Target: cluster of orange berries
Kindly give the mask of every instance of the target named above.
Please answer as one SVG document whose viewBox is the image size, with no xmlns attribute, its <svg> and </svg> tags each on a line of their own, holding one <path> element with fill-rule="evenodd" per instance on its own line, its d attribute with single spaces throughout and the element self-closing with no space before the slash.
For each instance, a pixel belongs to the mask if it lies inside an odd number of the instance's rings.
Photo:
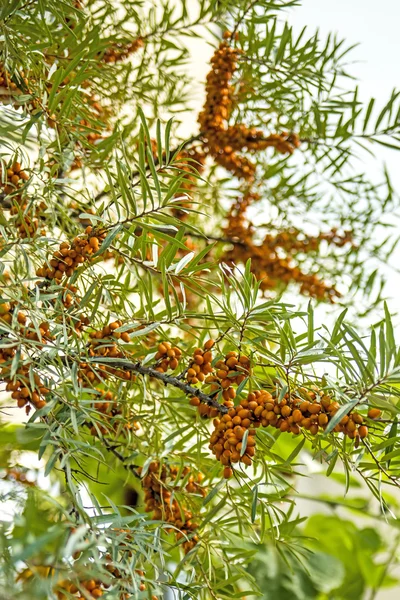
<svg viewBox="0 0 400 600">
<path fill-rule="evenodd" d="M 180 471 L 179 467 L 173 465 L 167 466 L 154 460 L 150 465 L 147 473 L 142 480 L 142 485 L 144 490 L 145 508 L 145 512 L 153 512 L 153 518 L 159 520 L 163 520 L 173 525 L 180 530 L 176 536 L 178 540 L 184 538 L 186 538 L 182 545 L 184 552 L 188 553 L 199 541 L 198 535 L 194 533 L 199 525 L 193 521 L 193 515 L 191 511 L 183 509 L 179 504 L 173 492 L 177 489 L 177 477 Z M 185 488 L 188 493 L 195 493 L 204 496 L 206 492 L 200 484 L 203 479 L 202 473 L 198 473 L 197 476 L 190 476 Z M 181 479 L 184 479 L 190 472 L 190 467 L 185 467 L 181 473 Z M 138 470 L 139 474 L 143 471 L 140 467 Z"/>
<path fill-rule="evenodd" d="M 119 417 L 123 416 L 123 410 L 116 400 L 116 396 L 109 390 L 97 390 L 101 397 L 94 404 L 94 408 L 97 412 L 102 414 L 107 421 L 107 425 L 103 425 L 99 424 L 91 426 L 90 433 L 95 436 L 98 436 L 100 432 L 103 436 L 110 431 L 110 426 L 116 435 L 124 431 L 129 431 L 133 429 L 137 431 L 140 427 L 136 421 L 132 420 L 121 420 Z"/>
<path fill-rule="evenodd" d="M 109 554 L 105 557 L 107 561 L 106 567 L 107 571 L 112 574 L 116 578 L 121 578 L 121 573 L 119 569 L 115 565 L 111 563 L 111 557 Z M 142 592 L 146 591 L 147 587 L 143 580 L 145 576 L 145 572 L 140 569 L 135 569 L 135 573 L 141 578 L 141 582 L 139 585 L 139 591 Z M 127 600 L 132 597 L 130 593 L 120 592 L 119 600 Z M 152 595 L 150 600 L 158 600 L 158 597 L 156 595 Z M 119 530 L 122 532 L 127 530 Z"/>
<path fill-rule="evenodd" d="M 0 478 L 7 481 L 17 482 L 29 487 L 33 487 L 36 486 L 36 483 L 27 478 L 27 475 L 25 471 L 15 468 L 7 468 L 4 473 Z"/>
<path fill-rule="evenodd" d="M 319 248 L 321 241 L 325 241 L 336 246 L 341 247 L 353 241 L 352 231 L 346 231 L 342 234 L 335 228 L 327 232 L 322 232 L 316 236 L 309 236 L 303 233 L 299 230 L 295 228 L 290 228 L 274 235 L 270 234 L 266 235 L 263 242 L 263 247 L 275 251 L 276 248 L 280 248 L 291 254 L 295 254 L 299 252 L 305 253 L 315 251 Z"/>
<path fill-rule="evenodd" d="M 14 347 L 5 347 L 0 349 L 0 364 L 1 366 L 0 379 L 6 383 L 6 391 L 12 392 L 11 397 L 17 401 L 17 405 L 21 408 L 25 407 L 26 414 L 29 414 L 32 405 L 37 409 L 43 408 L 46 404 L 44 396 L 49 393 L 49 389 L 43 384 L 39 376 L 33 372 L 33 388 L 31 377 L 30 369 L 28 365 L 19 366 L 14 376 L 10 377 L 11 369 L 11 363 L 17 352 Z M 26 318 L 25 314 L 21 310 L 17 314 L 17 320 L 21 327 L 21 333 L 30 339 L 39 340 L 38 334 L 34 328 L 25 328 Z M 13 318 L 14 304 L 6 302 L 0 305 L 0 322 L 11 324 Z M 40 335 L 43 334 L 42 342 L 46 343 L 46 337 L 50 336 L 48 324 L 43 322 L 39 330 Z"/>
<path fill-rule="evenodd" d="M 98 140 L 103 138 L 103 134 L 101 132 L 91 130 L 93 131 L 88 131 L 86 134 L 86 138 L 90 144 L 93 144 Z M 79 122 L 79 131 L 85 132 L 89 129 L 92 129 L 92 126 L 90 122 L 85 119 L 81 119 Z M 79 168 L 78 165 L 74 166 L 75 168 Z"/>
<path fill-rule="evenodd" d="M 105 587 L 109 587 L 102 582 L 94 579 L 79 581 L 79 587 L 74 583 L 69 580 L 65 580 L 58 583 L 57 588 L 61 588 L 63 591 L 57 589 L 56 593 L 58 600 L 67 600 L 71 595 L 80 600 L 85 600 L 88 598 L 99 598 L 103 596 Z"/>
<path fill-rule="evenodd" d="M 64 313 L 55 319 L 61 322 L 64 320 L 72 327 L 79 336 L 82 334 L 84 328 L 90 324 L 90 320 L 88 316 L 83 314 L 77 310 L 76 314 L 68 313 Z M 60 294 L 61 301 L 65 309 L 69 310 L 74 308 L 79 309 L 80 298 L 77 294 L 78 290 L 77 286 L 70 284 L 66 284 L 63 288 L 63 290 Z M 71 331 L 67 329 L 67 333 L 71 333 Z"/>
<path fill-rule="evenodd" d="M 102 56 L 102 60 L 106 63 L 115 63 L 121 61 L 125 59 L 130 55 L 136 53 L 139 49 L 143 47 L 144 41 L 142 37 L 138 37 L 128 44 L 116 42 L 107 48 Z"/>
<path fill-rule="evenodd" d="M 58 600 L 66 600 L 72 596 L 80 600 L 86 600 L 89 598 L 100 598 L 103 594 L 103 590 L 106 586 L 100 581 L 91 579 L 79 581 L 78 585 L 69 580 L 60 580 L 54 587 L 54 592 Z M 47 578 L 54 577 L 55 573 L 55 569 L 52 567 L 41 565 L 24 569 L 17 577 L 17 581 L 27 582 L 35 576 L 39 576 L 43 578 Z"/>
<path fill-rule="evenodd" d="M 269 425 L 277 428 L 284 432 L 288 431 L 296 435 L 301 432 L 301 428 L 308 431 L 313 435 L 317 435 L 321 431 L 325 430 L 332 417 L 336 414 L 340 407 L 339 403 L 335 401 L 322 391 L 316 391 L 300 390 L 301 396 L 287 394 L 280 400 L 276 398 L 271 399 L 265 407 L 267 412 L 261 415 L 261 423 L 264 427 Z M 343 433 L 351 439 L 358 437 L 365 438 L 368 434 L 368 430 L 364 424 L 364 418 L 358 411 L 353 411 L 343 417 L 333 431 Z"/>
<path fill-rule="evenodd" d="M 212 354 L 211 350 L 215 343 L 214 340 L 210 339 L 204 345 L 204 349 L 198 348 L 193 352 L 193 359 L 189 365 L 186 375 L 187 380 L 191 385 L 195 385 L 200 382 L 203 383 L 209 374 L 213 372 L 212 361 Z"/>
<path fill-rule="evenodd" d="M 112 582 L 105 582 L 93 578 L 78 580 L 75 582 L 70 579 L 59 580 L 54 586 L 53 591 L 58 600 L 66 600 L 72 597 L 78 600 L 84 600 L 100 598 L 111 588 Z M 53 578 L 56 572 L 53 567 L 39 565 L 30 568 L 28 567 L 18 574 L 17 581 L 29 582 L 35 576 L 39 576 L 43 578 Z M 105 556 L 107 570 L 113 578 L 122 580 L 121 572 L 111 563 L 111 555 Z M 118 591 L 118 600 L 127 600 L 133 596 L 125 591 Z M 139 591 L 145 591 L 147 586 L 142 581 L 139 585 Z M 144 577 L 144 572 L 140 570 L 135 570 L 135 572 L 140 578 Z M 157 596 L 152 595 L 150 600 L 158 600 Z"/>
<path fill-rule="evenodd" d="M 168 369 L 175 370 L 178 365 L 182 355 L 182 351 L 178 347 L 174 346 L 174 348 L 170 342 L 164 341 L 166 342 L 161 342 L 158 346 L 156 355 L 154 360 L 159 361 L 155 370 L 162 373 L 166 373 Z"/>
<path fill-rule="evenodd" d="M 238 356 L 237 351 L 231 351 L 226 354 L 225 359 L 217 362 L 215 366 L 217 370 L 216 375 L 221 381 L 221 386 L 225 391 L 233 384 L 240 385 L 251 373 L 249 358 L 243 355 Z"/>
<path fill-rule="evenodd" d="M 1 378 L 6 384 L 6 391 L 11 392 L 11 397 L 17 401 L 17 405 L 21 408 L 25 407 L 26 414 L 29 414 L 32 405 L 37 409 L 43 408 L 46 403 L 44 397 L 50 391 L 42 382 L 39 376 L 35 372 L 33 375 L 34 387 L 32 388 L 29 366 L 25 365 L 19 367 L 13 378 L 10 377 L 11 362 L 15 355 L 15 349 L 11 347 L 7 348 L 0 348 L 0 365 L 3 365 L 1 371 Z M 39 335 L 43 336 L 41 342 L 46 343 L 46 339 L 52 339 L 49 330 L 49 325 L 47 322 L 41 323 L 38 333 L 34 327 L 24 327 L 26 320 L 25 314 L 20 310 L 17 315 L 17 320 L 21 327 L 21 333 L 31 340 L 39 340 Z M 13 317 L 14 305 L 9 302 L 4 302 L 0 307 L 0 322 L 11 324 Z"/>
<path fill-rule="evenodd" d="M 340 408 L 339 404 L 321 390 L 313 391 L 302 389 L 299 395 L 286 394 L 281 398 L 265 390 L 257 390 L 248 394 L 247 398 L 241 400 L 239 405 L 235 407 L 232 401 L 225 401 L 224 405 L 228 408 L 228 413 L 219 418 L 213 419 L 214 429 L 211 435 L 209 447 L 217 458 L 224 466 L 224 475 L 227 479 L 233 475 L 232 465 L 240 462 L 250 466 L 255 453 L 256 445 L 256 428 L 271 426 L 281 431 L 299 435 L 302 430 L 307 431 L 314 436 L 325 430 L 331 420 Z M 355 440 L 367 437 L 368 429 L 364 422 L 364 418 L 358 411 L 351 411 L 340 420 L 333 430 Z M 370 409 L 367 416 L 371 419 L 379 418 L 381 412 L 377 409 Z"/>
<path fill-rule="evenodd" d="M 241 53 L 240 49 L 232 48 L 227 41 L 222 41 L 211 59 L 212 68 L 207 76 L 206 91 L 206 100 L 203 110 L 198 117 L 204 141 L 207 145 L 206 151 L 212 155 L 215 161 L 238 177 L 250 181 L 254 179 L 256 165 L 245 156 L 237 153 L 243 150 L 254 152 L 260 151 L 272 146 L 280 153 L 293 153 L 295 149 L 299 147 L 300 141 L 297 135 L 293 133 L 272 134 L 266 137 L 262 131 L 254 128 L 249 128 L 243 124 L 227 125 L 233 106 L 234 87 L 231 82 L 234 73 L 237 67 L 237 60 Z M 230 33 L 226 32 L 223 37 L 227 39 L 231 37 Z"/>
<path fill-rule="evenodd" d="M 29 367 L 24 365 L 18 368 L 14 378 L 10 377 L 10 367 L 3 367 L 1 373 L 1 379 L 7 383 L 6 390 L 12 392 L 11 397 L 17 401 L 17 405 L 21 408 L 25 407 L 26 414 L 29 414 L 32 405 L 38 410 L 44 407 L 46 404 L 44 397 L 50 390 L 44 385 L 39 376 L 35 373 L 33 374 L 34 386 L 32 387 Z M 4 355 L 2 352 L 0 355 L 4 359 Z"/>
<path fill-rule="evenodd" d="M 38 341 L 45 344 L 48 341 L 54 339 L 50 332 L 50 324 L 46 321 L 39 324 L 38 328 L 37 330 L 33 323 L 26 325 L 27 318 L 24 312 L 18 311 L 15 318 L 20 326 L 20 334 L 28 340 L 33 341 Z M 16 302 L 5 302 L 0 305 L 0 324 L 3 322 L 9 325 L 12 323 L 16 309 Z"/>
<path fill-rule="evenodd" d="M 76 304 L 78 303 L 77 294 L 78 290 L 77 286 L 71 284 L 67 284 L 64 288 L 64 292 L 62 295 L 62 302 L 65 308 L 68 309 L 72 307 Z"/>
<path fill-rule="evenodd" d="M 36 234 L 40 226 L 40 217 L 46 208 L 46 205 L 43 201 L 36 204 L 33 210 L 28 210 L 28 200 L 21 198 L 14 198 L 15 205 L 11 207 L 10 212 L 11 215 L 17 215 L 15 222 L 18 234 L 21 239 L 30 238 Z M 44 228 L 42 228 L 40 232 L 43 235 L 47 234 Z"/>
<path fill-rule="evenodd" d="M 90 342 L 92 355 L 100 354 L 106 356 L 110 356 L 114 357 L 118 355 L 118 349 L 114 342 L 110 347 L 107 345 L 103 346 L 103 340 L 111 337 L 114 340 L 121 340 L 127 343 L 131 340 L 129 333 L 130 330 L 122 332 L 116 331 L 123 326 L 123 322 L 119 320 L 116 320 L 105 326 L 101 330 L 92 332 Z"/>
<path fill-rule="evenodd" d="M 4 88 L 8 91 L 8 95 L 12 95 L 18 92 L 18 87 L 16 83 L 12 81 L 10 73 L 6 69 L 3 64 L 0 63 L 0 88 Z M 1 95 L 3 96 L 6 94 L 2 93 Z"/>
<path fill-rule="evenodd" d="M 252 272 L 261 283 L 260 288 L 263 292 L 294 282 L 300 284 L 300 293 L 321 300 L 327 300 L 332 303 L 341 296 L 340 292 L 333 286 L 328 284 L 320 279 L 316 274 L 305 273 L 297 266 L 292 264 L 291 259 L 281 257 L 274 249 L 267 253 L 263 245 L 252 244 L 234 244 L 232 248 L 225 253 L 223 260 L 228 264 L 246 263 L 251 258 Z"/>
<path fill-rule="evenodd" d="M 9 194 L 20 188 L 23 183 L 29 180 L 29 176 L 27 172 L 23 170 L 21 165 L 19 162 L 15 162 L 3 170 L 0 166 L 0 175 L 2 182 L 2 186 L 5 194 Z"/>
<path fill-rule="evenodd" d="M 76 237 L 71 244 L 68 242 L 62 242 L 59 247 L 59 250 L 54 253 L 52 258 L 48 263 L 36 270 L 37 277 L 44 277 L 48 279 L 53 279 L 59 284 L 63 277 L 71 277 L 76 269 L 86 261 L 91 260 L 92 255 L 98 251 L 102 242 L 106 236 L 106 232 L 96 232 L 92 226 L 88 226 L 85 231 L 86 236 Z"/>
<path fill-rule="evenodd" d="M 339 237 L 335 230 L 326 234 L 322 234 L 317 238 L 308 238 L 300 239 L 298 232 L 295 237 L 293 232 L 282 232 L 274 236 L 268 233 L 261 244 L 255 243 L 254 238 L 255 231 L 251 223 L 247 222 L 245 213 L 250 203 L 260 197 L 248 190 L 247 193 L 232 206 L 228 216 L 228 223 L 223 230 L 225 235 L 232 240 L 232 247 L 223 254 L 223 261 L 229 264 L 245 263 L 251 258 L 252 272 L 261 283 L 260 287 L 263 292 L 293 282 L 299 283 L 301 293 L 321 300 L 326 299 L 332 302 L 341 295 L 334 287 L 327 284 L 315 274 L 306 273 L 293 263 L 291 252 L 309 252 L 319 245 L 321 238 L 331 242 L 346 243 L 349 239 L 349 232 L 345 232 L 344 236 Z M 282 257 L 279 249 L 284 250 L 288 256 Z"/>
<path fill-rule="evenodd" d="M 13 322 L 14 314 L 16 304 L 7 301 L 0 304 L 0 320 L 9 325 Z M 16 315 L 17 322 L 22 325 L 25 325 L 27 318 L 25 314 L 21 311 L 18 311 Z"/>
<path fill-rule="evenodd" d="M 236 396 L 236 392 L 233 385 L 240 386 L 251 373 L 250 362 L 249 358 L 244 355 L 240 355 L 235 351 L 231 351 L 226 354 L 225 359 L 217 361 L 215 365 L 216 373 L 207 377 L 206 382 L 210 384 L 210 392 L 222 389 L 222 396 L 225 401 L 233 400 Z M 207 416 L 214 416 L 212 409 L 208 411 L 200 408 L 200 413 Z"/>
<path fill-rule="evenodd" d="M 29 237 L 33 237 L 39 228 L 39 218 L 47 206 L 43 201 L 36 202 L 33 209 L 28 210 L 28 200 L 20 193 L 18 193 L 25 182 L 29 180 L 29 176 L 18 161 L 11 164 L 4 170 L 0 167 L 0 177 L 2 181 L 1 186 L 5 194 L 10 194 L 14 192 L 11 202 L 10 215 L 16 217 L 15 222 L 15 227 L 20 238 L 24 239 Z M 46 234 L 43 229 L 42 234 Z"/>
<path fill-rule="evenodd" d="M 231 477 L 233 473 L 231 465 L 240 462 L 246 465 L 251 465 L 255 450 L 256 442 L 255 438 L 256 430 L 261 424 L 259 416 L 264 409 L 266 401 L 273 398 L 270 393 L 259 390 L 248 395 L 246 399 L 241 400 L 240 404 L 236 408 L 233 402 L 229 400 L 223 403 L 228 409 L 228 413 L 219 418 L 213 419 L 214 429 L 211 435 L 209 447 L 218 460 L 224 465 L 224 477 L 227 478 Z"/>
<path fill-rule="evenodd" d="M 104 327 L 98 331 L 93 331 L 90 338 L 89 357 L 108 357 L 117 359 L 126 357 L 120 346 L 118 346 L 117 341 L 121 340 L 125 342 L 130 342 L 130 336 L 128 331 L 122 332 L 116 331 L 123 325 L 122 321 L 117 320 Z M 136 379 L 133 373 L 101 364 L 97 366 L 82 361 L 79 366 L 78 381 L 81 383 L 88 381 L 93 384 L 102 382 L 110 376 L 114 376 L 127 381 L 133 381 Z"/>
<path fill-rule="evenodd" d="M 29 81 L 22 70 L 14 76 L 11 76 L 10 72 L 5 68 L 4 64 L 0 63 L 0 99 L 4 104 L 5 100 L 7 103 L 12 102 L 17 108 L 19 105 L 17 99 L 22 93 L 30 93 L 29 87 Z M 14 80 L 15 80 L 19 81 L 18 85 Z M 36 106 L 35 102 L 33 101 L 34 105 Z"/>
</svg>

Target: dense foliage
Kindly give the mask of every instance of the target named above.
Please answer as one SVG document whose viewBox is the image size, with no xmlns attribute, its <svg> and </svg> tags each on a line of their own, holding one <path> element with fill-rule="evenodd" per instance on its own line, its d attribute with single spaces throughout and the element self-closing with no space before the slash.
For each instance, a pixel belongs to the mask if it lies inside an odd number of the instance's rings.
<svg viewBox="0 0 400 600">
<path fill-rule="evenodd" d="M 1 9 L 0 101 L 1 163 L 0 229 L 1 497 L 4 508 L 0 530 L 2 599 L 70 598 L 219 600 L 236 598 L 374 600 L 381 587 L 397 583 L 391 572 L 398 560 L 399 466 L 400 359 L 380 272 L 398 240 L 388 230 L 399 201 L 385 170 L 380 181 L 370 181 L 362 160 L 381 146 L 400 149 L 400 102 L 396 91 L 383 107 L 361 103 L 347 64 L 350 48 L 340 39 L 295 31 L 286 21 L 298 0 L 157 0 L 9 1 Z M 201 112 L 192 110 L 190 40 L 205 39 L 213 45 Z M 331 306 L 332 324 L 318 325 L 320 304 Z M 373 314 L 371 331 L 354 327 L 354 319 Z M 192 136 L 182 139 L 181 119 L 192 117 Z"/>
</svg>

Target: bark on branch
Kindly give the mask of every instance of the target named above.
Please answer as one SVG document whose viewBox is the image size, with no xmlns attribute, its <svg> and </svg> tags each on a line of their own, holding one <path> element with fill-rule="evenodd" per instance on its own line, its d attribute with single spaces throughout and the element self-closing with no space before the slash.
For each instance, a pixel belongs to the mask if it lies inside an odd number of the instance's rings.
<svg viewBox="0 0 400 600">
<path fill-rule="evenodd" d="M 187 395 L 197 397 L 202 402 L 218 410 L 221 414 L 225 414 L 228 412 L 228 408 L 221 404 L 212 396 L 203 393 L 201 390 L 179 380 L 178 378 L 158 371 L 153 368 L 144 366 L 139 362 L 132 362 L 124 359 L 110 360 L 106 358 L 95 357 L 87 361 L 91 363 L 103 364 L 111 366 L 118 369 L 134 372 L 151 377 L 163 382 L 166 385 L 170 385 L 179 389 L 187 394 Z"/>
</svg>

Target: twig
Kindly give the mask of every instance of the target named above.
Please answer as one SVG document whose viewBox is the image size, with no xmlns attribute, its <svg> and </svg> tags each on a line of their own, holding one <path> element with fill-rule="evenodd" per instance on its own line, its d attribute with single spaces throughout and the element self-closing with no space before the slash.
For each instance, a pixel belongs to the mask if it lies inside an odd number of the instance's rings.
<svg viewBox="0 0 400 600">
<path fill-rule="evenodd" d="M 389 474 L 385 468 L 383 467 L 375 456 L 370 446 L 362 439 L 361 441 L 376 465 L 379 471 L 385 475 L 396 487 L 400 488 L 400 485 L 396 477 L 393 476 Z"/>
<path fill-rule="evenodd" d="M 166 385 L 171 385 L 179 389 L 188 395 L 196 397 L 202 402 L 218 410 L 221 414 L 225 414 L 228 412 L 228 408 L 221 404 L 211 396 L 204 393 L 201 390 L 181 381 L 176 377 L 162 373 L 150 367 L 145 367 L 139 362 L 131 362 L 127 360 L 119 359 L 111 361 L 100 357 L 94 357 L 87 362 L 91 363 L 104 364 L 117 368 L 149 376 L 163 382 Z"/>
<path fill-rule="evenodd" d="M 122 464 L 124 468 L 132 473 L 135 477 L 140 479 L 140 474 L 136 471 L 137 465 L 126 464 L 126 460 L 128 460 L 117 450 L 115 446 L 110 445 L 106 439 L 107 438 L 102 438 L 101 441 L 102 443 L 108 451 L 112 453 Z"/>
<path fill-rule="evenodd" d="M 246 17 L 249 12 L 257 5 L 258 1 L 259 0 L 253 0 L 247 8 L 245 8 L 242 14 L 239 18 L 235 25 L 235 26 L 231 34 L 230 39 L 232 41 L 241 24 Z"/>
</svg>

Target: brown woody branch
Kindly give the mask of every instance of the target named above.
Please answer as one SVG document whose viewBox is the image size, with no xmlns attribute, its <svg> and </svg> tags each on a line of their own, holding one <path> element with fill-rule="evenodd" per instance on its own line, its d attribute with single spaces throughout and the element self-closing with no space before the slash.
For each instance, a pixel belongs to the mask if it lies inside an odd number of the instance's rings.
<svg viewBox="0 0 400 600">
<path fill-rule="evenodd" d="M 114 445 L 109 444 L 107 440 L 103 437 L 101 441 L 107 450 L 113 454 L 121 463 L 124 468 L 135 476 L 135 477 L 140 479 L 140 476 L 137 470 L 138 465 L 133 465 L 126 462 L 127 460 L 117 449 Z"/>
<path fill-rule="evenodd" d="M 181 381 L 176 377 L 160 372 L 151 367 L 145 367 L 139 362 L 132 362 L 127 360 L 119 359 L 111 361 L 100 357 L 96 357 L 87 362 L 90 362 L 108 365 L 118 369 L 134 372 L 142 375 L 146 375 L 152 378 L 157 379 L 166 385 L 170 385 L 179 389 L 187 394 L 187 395 L 198 398 L 201 402 L 206 404 L 211 407 L 216 408 L 221 414 L 225 414 L 228 412 L 228 408 L 218 402 L 213 396 L 205 394 L 201 390 Z"/>
</svg>

